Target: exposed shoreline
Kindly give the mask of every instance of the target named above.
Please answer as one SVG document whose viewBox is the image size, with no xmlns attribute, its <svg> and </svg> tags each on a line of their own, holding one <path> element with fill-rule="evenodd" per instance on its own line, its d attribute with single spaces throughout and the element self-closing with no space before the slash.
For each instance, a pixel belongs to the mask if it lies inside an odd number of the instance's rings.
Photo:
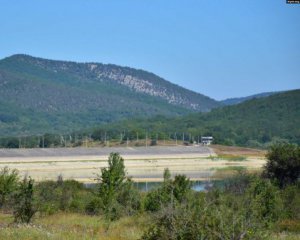
<svg viewBox="0 0 300 240">
<path fill-rule="evenodd" d="M 100 168 L 106 167 L 108 156 L 110 152 L 119 152 L 124 159 L 124 163 L 128 174 L 135 182 L 157 182 L 162 181 L 163 170 L 168 167 L 173 175 L 184 174 L 192 180 L 199 181 L 212 180 L 215 171 L 219 169 L 231 167 L 240 167 L 250 169 L 259 169 L 264 165 L 265 159 L 261 157 L 248 157 L 247 160 L 235 161 L 228 159 L 218 159 L 212 149 L 205 146 L 180 146 L 170 147 L 156 146 L 154 147 L 140 147 L 130 148 L 115 147 L 111 148 L 107 147 L 103 148 L 62 148 L 40 149 L 0 149 L 0 168 L 5 166 L 18 169 L 22 176 L 29 175 L 37 181 L 52 180 L 56 180 L 59 175 L 62 175 L 64 179 L 73 179 L 85 183 L 93 183 L 100 172 Z"/>
</svg>

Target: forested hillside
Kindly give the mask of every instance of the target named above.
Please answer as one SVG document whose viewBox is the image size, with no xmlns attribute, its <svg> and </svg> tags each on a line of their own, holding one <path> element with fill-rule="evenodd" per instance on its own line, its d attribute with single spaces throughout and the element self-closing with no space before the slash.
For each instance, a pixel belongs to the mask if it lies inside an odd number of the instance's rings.
<svg viewBox="0 0 300 240">
<path fill-rule="evenodd" d="M 244 97 L 234 98 L 230 98 L 220 101 L 223 105 L 233 105 L 241 103 L 245 101 L 257 98 L 262 98 L 270 96 L 274 94 L 280 93 L 278 92 L 263 92 L 265 93 L 261 93 Z"/>
<path fill-rule="evenodd" d="M 0 61 L 0 135 L 26 135 L 50 132 L 67 132 L 117 120 L 135 117 L 149 117 L 161 114 L 168 116 L 178 116 L 194 111 L 207 111 L 221 104 L 205 96 L 188 90 L 173 84 L 149 72 L 109 64 L 91 63 L 80 63 L 48 60 L 24 55 L 14 55 Z"/>
<path fill-rule="evenodd" d="M 121 129 L 127 130 L 129 137 L 133 139 L 138 131 L 141 137 L 147 132 L 154 138 L 158 137 L 163 138 L 170 137 L 188 141 L 197 140 L 200 135 L 212 135 L 215 139 L 215 143 L 259 147 L 264 147 L 276 141 L 287 141 L 300 144 L 300 90 L 295 90 L 273 95 L 265 98 L 253 99 L 237 105 L 215 109 L 208 113 L 198 113 L 176 118 L 158 117 L 146 120 L 138 120 L 134 121 L 130 120 L 103 126 L 98 128 L 93 131 L 95 138 L 99 138 L 104 131 L 108 132 L 113 136 L 118 136 Z"/>
</svg>

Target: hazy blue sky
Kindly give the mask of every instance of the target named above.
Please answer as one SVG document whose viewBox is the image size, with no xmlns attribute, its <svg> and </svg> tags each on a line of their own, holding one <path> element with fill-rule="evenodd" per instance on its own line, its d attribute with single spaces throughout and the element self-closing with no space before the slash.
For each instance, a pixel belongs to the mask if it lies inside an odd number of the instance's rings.
<svg viewBox="0 0 300 240">
<path fill-rule="evenodd" d="M 173 0 L 28 0 L 0 0 L 0 59 L 16 53 L 25 53 L 35 56 L 54 59 L 111 63 L 144 69 L 155 73 L 172 82 L 217 99 L 248 95 L 265 91 L 269 91 L 300 88 L 300 5 L 286 5 L 285 0 Z"/>
</svg>

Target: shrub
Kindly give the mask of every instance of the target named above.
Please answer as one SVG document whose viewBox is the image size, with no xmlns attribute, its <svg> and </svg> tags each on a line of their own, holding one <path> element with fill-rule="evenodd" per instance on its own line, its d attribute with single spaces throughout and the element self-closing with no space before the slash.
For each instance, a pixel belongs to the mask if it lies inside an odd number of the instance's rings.
<svg viewBox="0 0 300 240">
<path fill-rule="evenodd" d="M 281 191 L 281 196 L 283 203 L 284 209 L 284 213 L 285 217 L 289 219 L 300 220 L 300 185 L 293 185 L 287 187 Z"/>
<path fill-rule="evenodd" d="M 36 185 L 36 189 L 35 194 L 39 204 L 39 208 L 38 208 L 41 213 L 48 214 L 52 214 L 60 210 L 62 211 L 83 212 L 85 211 L 85 207 L 87 202 L 91 195 L 90 190 L 86 189 L 83 184 L 78 182 L 74 180 L 64 180 L 60 176 L 57 181 L 49 181 L 41 182 Z"/>
<path fill-rule="evenodd" d="M 175 204 L 180 203 L 187 199 L 188 194 L 191 192 L 191 184 L 189 179 L 184 175 L 177 175 L 174 180 L 171 179 L 171 175 L 169 169 L 165 169 L 163 174 L 164 180 L 161 186 L 157 189 L 150 191 L 146 196 L 144 206 L 145 206 L 145 210 L 153 212 L 161 209 L 165 206 L 169 204 Z"/>
<path fill-rule="evenodd" d="M 119 192 L 117 198 L 118 203 L 123 207 L 123 211 L 125 215 L 130 216 L 134 214 L 141 209 L 141 202 L 140 197 L 141 197 L 139 192 L 138 189 L 135 188 L 131 179 L 127 179 L 127 180 L 122 187 Z"/>
<path fill-rule="evenodd" d="M 273 223 L 278 220 L 281 216 L 282 212 L 282 202 L 280 196 L 279 191 L 276 186 L 272 185 L 270 181 L 268 180 L 261 179 L 257 177 L 251 183 L 249 187 L 246 192 L 245 209 L 248 209 L 247 215 L 248 214 L 260 221 L 266 226 Z"/>
<path fill-rule="evenodd" d="M 237 195 L 241 195 L 244 194 L 250 183 L 252 178 L 252 176 L 247 173 L 248 172 L 243 169 L 239 170 L 238 170 L 237 174 L 229 178 L 224 180 L 224 186 L 225 192 L 229 192 Z"/>
<path fill-rule="evenodd" d="M 243 204 L 243 199 L 230 194 L 212 194 L 207 198 L 201 199 L 201 195 L 186 203 L 175 205 L 170 204 L 162 208 L 159 212 L 154 215 L 153 223 L 144 233 L 141 239 L 146 240 L 169 240 L 178 239 L 182 240 L 199 239 L 265 239 L 268 235 L 268 231 L 261 225 L 259 220 L 250 216 L 245 213 L 245 207 Z"/>
<path fill-rule="evenodd" d="M 17 189 L 19 178 L 18 171 L 15 169 L 10 170 L 8 167 L 4 167 L 0 172 L 0 208 L 4 206 L 7 202 L 8 198 L 10 198 L 13 192 Z"/>
<path fill-rule="evenodd" d="M 15 222 L 28 223 L 30 222 L 36 211 L 34 200 L 34 194 L 33 196 L 34 190 L 34 186 L 33 188 L 34 181 L 30 178 L 25 177 L 21 183 L 14 197 L 14 216 Z"/>
<path fill-rule="evenodd" d="M 278 144 L 272 146 L 267 155 L 268 160 L 266 166 L 264 167 L 264 171 L 263 175 L 266 177 L 276 181 L 281 188 L 287 185 L 296 183 L 300 176 L 300 147 L 295 145 L 289 144 Z"/>
</svg>

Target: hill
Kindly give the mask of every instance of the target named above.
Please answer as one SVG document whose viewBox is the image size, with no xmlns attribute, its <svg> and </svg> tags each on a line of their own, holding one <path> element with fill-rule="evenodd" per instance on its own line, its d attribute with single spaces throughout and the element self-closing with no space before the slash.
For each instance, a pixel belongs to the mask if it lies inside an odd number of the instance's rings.
<svg viewBox="0 0 300 240">
<path fill-rule="evenodd" d="M 110 64 L 92 63 L 81 63 L 49 60 L 23 55 L 14 55 L 0 61 L 0 135 L 37 134 L 47 132 L 69 132 L 73 130 L 132 117 L 149 117 L 160 114 L 168 116 L 176 116 L 185 114 L 195 111 L 208 111 L 221 105 L 220 103 L 201 94 L 183 88 L 167 81 L 149 72 Z"/>
<path fill-rule="evenodd" d="M 93 135 L 95 139 L 100 139 L 101 134 L 105 131 L 112 136 L 119 136 L 121 129 L 126 129 L 128 136 L 134 139 L 137 131 L 140 137 L 144 137 L 146 131 L 153 138 L 177 138 L 178 140 L 193 141 L 197 141 L 201 135 L 211 135 L 215 138 L 215 143 L 233 145 L 256 147 L 265 147 L 276 141 L 287 141 L 300 144 L 300 90 L 294 90 L 272 95 L 268 97 L 249 100 L 237 105 L 223 107 L 223 108 L 214 109 L 210 112 L 206 113 L 196 113 L 176 118 L 158 117 L 146 120 L 130 120 L 108 125 L 101 126 L 93 131 Z"/>
<path fill-rule="evenodd" d="M 262 98 L 270 96 L 274 94 L 280 93 L 278 92 L 263 92 L 265 93 L 261 93 L 244 97 L 236 98 L 230 98 L 220 101 L 222 104 L 227 106 L 229 105 L 233 105 L 241 103 L 245 101 L 250 100 L 256 98 Z"/>
</svg>

